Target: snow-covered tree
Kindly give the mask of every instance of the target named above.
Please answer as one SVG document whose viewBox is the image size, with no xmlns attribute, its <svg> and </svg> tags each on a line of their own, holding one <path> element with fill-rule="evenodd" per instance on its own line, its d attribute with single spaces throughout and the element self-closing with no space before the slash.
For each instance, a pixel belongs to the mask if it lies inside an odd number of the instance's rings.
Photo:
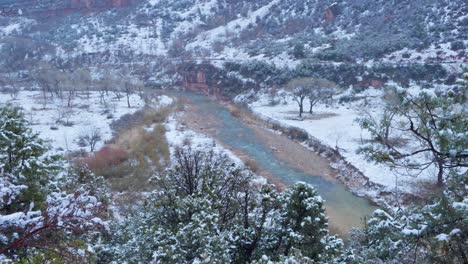
<svg viewBox="0 0 468 264">
<path fill-rule="evenodd" d="M 466 176 L 454 176 L 450 179 L 448 188 L 441 197 L 436 198 L 425 206 L 418 206 L 405 209 L 401 208 L 382 210 L 376 210 L 372 216 L 367 222 L 364 229 L 352 231 L 350 240 L 351 244 L 347 259 L 355 263 L 468 263 L 468 257 L 468 221 L 468 187 L 466 183 Z"/>
<path fill-rule="evenodd" d="M 467 83 L 460 89 L 454 89 L 447 91 L 440 91 L 433 94 L 423 92 L 417 95 L 413 95 L 404 90 L 392 89 L 391 94 L 392 101 L 388 104 L 387 109 L 381 120 L 365 117 L 358 120 L 361 126 L 370 132 L 374 141 L 361 148 L 360 152 L 364 154 L 371 160 L 381 163 L 386 163 L 392 168 L 402 168 L 411 173 L 416 175 L 430 168 L 434 168 L 438 171 L 436 175 L 438 185 L 443 186 L 444 178 L 451 169 L 464 170 L 468 167 L 468 138 L 466 134 L 468 127 L 468 114 L 466 106 L 466 93 Z"/>
<path fill-rule="evenodd" d="M 105 212 L 105 204 L 96 197 L 90 194 L 92 190 L 86 181 L 81 181 L 77 173 L 67 172 L 58 167 L 65 164 L 56 157 L 49 155 L 46 143 L 29 129 L 23 115 L 18 108 L 7 106 L 0 108 L 0 260 L 4 261 L 8 259 L 23 262 L 45 262 L 56 261 L 79 262 L 90 257 L 91 253 L 88 249 L 87 238 L 91 232 L 104 228 L 105 224 L 101 218 Z"/>
<path fill-rule="evenodd" d="M 152 262 L 177 263 L 244 263 L 262 259 L 264 255 L 273 260 L 279 260 L 290 255 L 301 255 L 317 262 L 328 262 L 341 253 L 342 241 L 328 235 L 327 219 L 324 213 L 323 202 L 312 186 L 303 183 L 297 184 L 284 193 L 277 192 L 273 186 L 254 184 L 250 173 L 238 167 L 224 155 L 201 151 L 187 147 L 176 150 L 173 166 L 163 174 L 154 178 L 157 190 L 151 193 L 145 207 L 136 215 L 116 227 L 116 236 L 103 251 L 103 257 L 109 260 L 147 263 Z"/>
<path fill-rule="evenodd" d="M 289 255 L 290 249 L 295 248 L 300 249 L 303 255 L 315 260 L 322 260 L 340 253 L 343 245 L 341 240 L 328 236 L 328 219 L 325 213 L 324 202 L 311 185 L 304 183 L 297 183 L 291 188 L 282 193 L 280 197 L 280 201 L 283 221 L 282 228 L 285 235 L 282 241 L 285 244 L 281 246 L 284 250 L 284 255 Z"/>
</svg>

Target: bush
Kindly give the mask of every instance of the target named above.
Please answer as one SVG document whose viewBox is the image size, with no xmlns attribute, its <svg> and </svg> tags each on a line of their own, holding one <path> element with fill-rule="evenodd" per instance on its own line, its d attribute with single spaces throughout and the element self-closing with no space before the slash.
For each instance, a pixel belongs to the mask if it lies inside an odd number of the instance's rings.
<svg viewBox="0 0 468 264">
<path fill-rule="evenodd" d="M 453 41 L 455 42 L 451 42 L 451 47 L 450 47 L 451 49 L 456 51 L 457 50 L 463 50 L 465 49 L 465 45 L 464 45 L 463 41 Z"/>
<path fill-rule="evenodd" d="M 299 128 L 291 127 L 286 130 L 286 133 L 291 139 L 301 141 L 299 142 L 303 142 L 309 139 L 309 137 L 308 133 L 304 130 Z"/>
<path fill-rule="evenodd" d="M 305 57 L 304 45 L 302 44 L 296 44 L 294 47 L 293 52 L 293 56 L 297 59 L 301 59 Z"/>
<path fill-rule="evenodd" d="M 125 150 L 114 145 L 109 145 L 104 147 L 99 151 L 95 153 L 84 158 L 83 157 L 82 163 L 86 164 L 91 170 L 97 172 L 105 170 L 109 168 L 120 164 L 124 162 L 128 159 L 128 154 Z"/>
</svg>

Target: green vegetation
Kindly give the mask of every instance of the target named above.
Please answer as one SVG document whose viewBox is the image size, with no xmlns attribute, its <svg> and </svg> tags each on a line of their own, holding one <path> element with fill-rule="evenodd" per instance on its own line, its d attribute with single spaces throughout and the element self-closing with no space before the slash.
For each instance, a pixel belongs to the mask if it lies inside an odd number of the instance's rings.
<svg viewBox="0 0 468 264">
<path fill-rule="evenodd" d="M 18 263 L 36 263 L 51 262 L 56 263 L 87 262 L 91 260 L 91 249 L 95 242 L 93 238 L 98 236 L 106 226 L 103 219 L 107 218 L 108 191 L 102 178 L 94 175 L 84 168 L 71 166 L 64 170 L 65 162 L 59 157 L 51 155 L 45 142 L 32 132 L 20 109 L 10 106 L 0 107 L 0 229 L 1 233 L 0 246 L 0 262 L 7 263 L 14 261 Z"/>
</svg>

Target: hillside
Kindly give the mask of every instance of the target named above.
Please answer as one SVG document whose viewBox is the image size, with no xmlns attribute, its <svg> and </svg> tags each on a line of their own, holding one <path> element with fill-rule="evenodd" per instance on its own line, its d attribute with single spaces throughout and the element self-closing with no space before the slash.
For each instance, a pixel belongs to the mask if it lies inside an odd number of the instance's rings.
<svg viewBox="0 0 468 264">
<path fill-rule="evenodd" d="M 86 53 L 109 52 L 118 57 L 118 50 L 148 55 L 166 55 L 170 57 L 192 56 L 197 57 L 213 57 L 229 59 L 269 58 L 281 65 L 294 66 L 294 61 L 305 58 L 325 61 L 348 62 L 390 61 L 433 62 L 445 62 L 449 63 L 466 62 L 465 50 L 468 24 L 467 6 L 464 0 L 450 1 L 429 0 L 419 1 L 319 1 L 315 0 L 301 1 L 294 0 L 282 1 L 223 1 L 219 0 L 201 1 L 160 1 L 154 0 L 135 3 L 120 0 L 82 1 L 77 0 L 36 2 L 32 1 L 14 1 L 2 0 L 0 4 L 0 9 L 16 11 L 16 15 L 3 17 L 15 24 L 19 16 L 35 19 L 40 26 L 11 35 L 29 38 L 39 42 L 44 41 L 57 47 L 57 55 L 61 49 L 76 56 Z M 56 13 L 55 18 L 42 14 Z"/>
</svg>

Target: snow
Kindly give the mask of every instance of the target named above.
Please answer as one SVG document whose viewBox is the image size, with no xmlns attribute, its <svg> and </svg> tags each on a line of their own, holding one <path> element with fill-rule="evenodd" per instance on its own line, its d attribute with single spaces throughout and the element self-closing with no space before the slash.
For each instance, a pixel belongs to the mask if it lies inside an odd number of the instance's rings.
<svg viewBox="0 0 468 264">
<path fill-rule="evenodd" d="M 451 49 L 451 43 L 447 42 L 448 43 L 441 43 L 436 45 L 432 44 L 427 49 L 419 50 L 404 48 L 398 51 L 396 51 L 387 55 L 383 58 L 382 62 L 389 62 L 393 63 L 397 62 L 404 63 L 420 63 L 443 62 L 444 67 L 446 67 L 448 71 L 463 72 L 463 64 L 467 62 L 466 56 L 463 56 L 460 51 L 456 51 Z M 468 41 L 464 39 L 463 43 L 467 46 L 468 45 Z"/>
<path fill-rule="evenodd" d="M 15 18 L 11 20 L 8 24 L 4 26 L 0 26 L 0 36 L 7 36 L 21 33 L 22 30 L 30 26 L 35 24 L 36 22 L 35 20 L 22 17 L 18 17 L 20 18 Z"/>
<path fill-rule="evenodd" d="M 161 95 L 157 97 L 158 101 L 157 99 L 158 105 L 160 107 L 165 107 L 170 105 L 175 101 L 170 97 L 165 95 Z"/>
<path fill-rule="evenodd" d="M 373 114 L 379 114 L 382 110 L 382 102 L 381 100 L 382 90 L 374 89 L 368 89 L 357 96 L 361 96 L 367 98 L 352 103 L 329 105 L 320 104 L 314 107 L 314 114 L 312 115 L 305 113 L 303 122 L 297 118 L 298 105 L 286 91 L 280 91 L 280 103 L 273 106 L 269 104 L 271 96 L 267 93 L 261 93 L 256 101 L 249 105 L 255 114 L 266 120 L 274 120 L 280 122 L 282 125 L 296 127 L 303 129 L 310 135 L 330 147 L 338 150 L 344 158 L 358 169 L 373 182 L 383 185 L 389 191 L 394 191 L 397 182 L 399 191 L 408 192 L 413 191 L 414 183 L 419 180 L 431 180 L 434 171 L 432 167 L 425 173 L 417 177 L 409 176 L 404 172 L 393 170 L 382 164 L 376 164 L 365 159 L 363 155 L 357 153 L 358 149 L 370 140 L 370 134 L 359 126 L 355 120 L 362 115 L 362 110 L 368 110 Z M 306 111 L 308 106 L 308 101 L 305 102 Z M 242 100 L 242 95 L 237 99 Z"/>
<path fill-rule="evenodd" d="M 439 241 L 448 241 L 449 239 L 449 235 L 442 233 L 440 234 L 438 234 L 435 238 Z"/>
<path fill-rule="evenodd" d="M 117 100 L 110 95 L 106 97 L 106 103 L 100 103 L 99 92 L 90 92 L 89 98 L 84 94 L 77 95 L 73 102 L 73 107 L 68 109 L 66 99 L 61 100 L 56 97 L 53 99 L 48 99 L 45 106 L 42 93 L 38 91 L 20 91 L 16 99 L 12 99 L 9 94 L 0 94 L 0 105 L 11 104 L 22 107 L 26 118 L 29 122 L 33 131 L 39 133 L 40 137 L 46 140 L 50 140 L 53 152 L 74 151 L 79 150 L 78 137 L 90 132 L 91 130 L 96 129 L 101 133 L 102 141 L 98 142 L 95 149 L 98 150 L 104 145 L 105 141 L 112 139 L 112 131 L 110 127 L 110 123 L 118 119 L 124 115 L 133 113 L 144 106 L 144 102 L 139 96 L 134 94 L 130 96 L 130 103 L 132 107 L 128 109 L 126 99 Z M 56 123 L 59 116 L 64 114 L 69 116 L 64 118 L 73 123 L 72 127 Z M 161 97 L 161 104 L 166 104 L 170 102 L 170 98 Z"/>
<path fill-rule="evenodd" d="M 15 200 L 18 195 L 24 190 L 27 189 L 27 185 L 16 185 L 12 183 L 10 179 L 7 179 L 9 178 L 5 176 L 0 178 L 0 206 L 3 206 L 11 204 L 13 200 Z"/>
<path fill-rule="evenodd" d="M 252 12 L 248 16 L 244 18 L 242 17 L 231 21 L 226 24 L 204 32 L 197 36 L 197 40 L 187 45 L 187 49 L 192 49 L 198 46 L 204 47 L 208 47 L 217 41 L 226 41 L 228 37 L 232 37 L 232 35 L 240 32 L 244 29 L 248 27 L 249 24 L 255 24 L 256 18 L 259 17 L 261 18 L 268 14 L 271 7 L 279 2 L 279 0 L 274 0 L 266 5 Z"/>
<path fill-rule="evenodd" d="M 418 229 L 406 228 L 402 229 L 401 233 L 408 236 L 412 236 L 413 235 L 418 236 L 422 234 L 423 232 L 427 227 L 427 225 L 419 225 L 420 229 Z"/>
</svg>

